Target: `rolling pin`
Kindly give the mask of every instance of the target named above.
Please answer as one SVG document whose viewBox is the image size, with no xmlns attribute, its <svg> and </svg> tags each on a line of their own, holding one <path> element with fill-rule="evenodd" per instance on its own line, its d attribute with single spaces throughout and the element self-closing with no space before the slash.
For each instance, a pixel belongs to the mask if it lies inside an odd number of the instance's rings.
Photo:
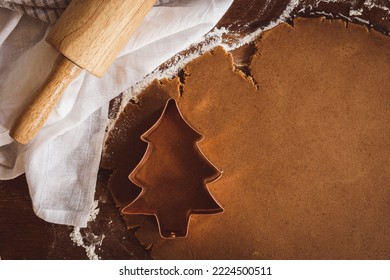
<svg viewBox="0 0 390 280">
<path fill-rule="evenodd" d="M 37 91 L 32 101 L 15 121 L 10 131 L 10 136 L 20 143 L 26 144 L 34 137 L 43 125 L 59 100 L 63 92 L 71 81 L 77 77 L 84 69 L 96 76 L 101 77 L 117 56 L 128 40 L 157 0 L 72 0 L 60 18 L 49 32 L 46 41 L 60 52 L 59 56 L 51 72 L 43 84 Z"/>
</svg>

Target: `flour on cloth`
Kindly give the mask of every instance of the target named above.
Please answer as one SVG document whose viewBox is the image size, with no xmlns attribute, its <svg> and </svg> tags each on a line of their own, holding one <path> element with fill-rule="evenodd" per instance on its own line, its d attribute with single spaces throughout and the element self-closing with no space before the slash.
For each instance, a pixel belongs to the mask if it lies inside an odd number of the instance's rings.
<svg viewBox="0 0 390 280">
<path fill-rule="evenodd" d="M 32 142 L 24 146 L 13 141 L 8 134 L 10 128 L 14 120 L 50 72 L 58 53 L 44 40 L 49 28 L 48 24 L 17 12 L 0 8 L 0 180 L 11 179 L 26 173 L 34 210 L 38 216 L 49 222 L 85 227 L 93 204 L 96 180 L 104 134 L 107 121 L 108 102 L 120 93 L 136 83 L 162 63 L 197 40 L 214 26 L 234 1 L 230 0 L 196 0 L 188 1 L 178 0 L 168 4 L 154 7 L 109 69 L 103 78 L 97 78 L 88 73 L 84 72 L 69 85 L 59 103 L 40 132 Z"/>
</svg>

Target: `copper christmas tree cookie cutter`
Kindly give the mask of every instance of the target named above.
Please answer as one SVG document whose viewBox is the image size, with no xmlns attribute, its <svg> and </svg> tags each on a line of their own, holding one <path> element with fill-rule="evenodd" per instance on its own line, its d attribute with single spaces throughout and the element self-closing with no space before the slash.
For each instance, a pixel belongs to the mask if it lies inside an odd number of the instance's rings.
<svg viewBox="0 0 390 280">
<path fill-rule="evenodd" d="M 155 215 L 161 237 L 170 238 L 187 237 L 190 218 L 192 214 L 214 214 L 223 212 L 224 210 L 211 194 L 206 185 L 220 178 L 223 173 L 208 160 L 196 144 L 204 139 L 203 135 L 193 128 L 183 117 L 174 99 L 169 99 L 160 117 L 154 125 L 141 136 L 142 140 L 148 143 L 147 149 L 142 159 L 128 177 L 134 184 L 142 189 L 137 198 L 127 206 L 122 209 L 122 214 L 132 214 Z"/>
</svg>

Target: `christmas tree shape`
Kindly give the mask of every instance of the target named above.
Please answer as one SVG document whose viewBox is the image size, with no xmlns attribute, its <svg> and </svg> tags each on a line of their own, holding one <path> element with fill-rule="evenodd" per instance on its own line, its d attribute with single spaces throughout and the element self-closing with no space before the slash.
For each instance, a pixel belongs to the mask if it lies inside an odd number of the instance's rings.
<svg viewBox="0 0 390 280">
<path fill-rule="evenodd" d="M 143 158 L 129 176 L 129 180 L 142 189 L 140 195 L 130 204 L 121 211 L 125 214 L 134 214 L 155 215 L 161 236 L 165 238 L 187 237 L 189 221 L 192 214 L 211 214 L 223 212 L 223 210 L 210 193 L 206 184 L 218 179 L 222 174 L 203 154 L 196 143 L 202 140 L 203 136 L 188 124 L 181 114 L 174 99 L 169 99 L 159 120 L 145 133 L 141 137 L 142 141 L 148 142 L 148 146 Z"/>
</svg>

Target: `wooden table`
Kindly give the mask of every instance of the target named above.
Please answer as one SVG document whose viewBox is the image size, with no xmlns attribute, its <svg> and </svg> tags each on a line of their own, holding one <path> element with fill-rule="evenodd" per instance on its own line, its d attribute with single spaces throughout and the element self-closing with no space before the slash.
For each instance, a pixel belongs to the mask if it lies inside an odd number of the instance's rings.
<svg viewBox="0 0 390 280">
<path fill-rule="evenodd" d="M 23 175 L 13 180 L 7 181 L 0 181 L 0 255 L 2 259 L 87 259 L 85 249 L 76 245 L 70 237 L 74 227 L 47 223 L 35 216 L 33 211 L 25 177 Z M 127 230 L 108 190 L 106 184 L 109 175 L 108 171 L 101 169 L 99 173 L 95 198 L 99 203 L 98 207 L 100 211 L 95 221 L 91 222 L 89 226 L 81 231 L 89 242 L 97 236 L 105 235 L 101 246 L 97 246 L 96 253 L 103 259 L 146 259 L 150 258 L 148 251 L 140 245 L 131 231 Z M 243 35 L 268 24 L 271 20 L 276 20 L 283 11 L 289 2 L 288 0 L 272 1 L 268 4 L 267 9 L 263 11 L 267 1 L 263 0 L 235 0 L 231 8 L 220 22 L 218 27 L 228 27 L 232 30 L 240 30 Z M 356 9 L 363 6 L 364 0 L 358 1 L 353 6 L 346 0 L 341 0 L 337 3 L 320 2 L 317 6 L 318 0 L 304 0 L 294 10 L 293 15 L 311 17 L 332 13 L 335 16 L 341 18 L 340 13 L 347 16 L 351 8 Z M 390 22 L 388 15 L 382 19 L 382 15 L 373 9 L 364 13 L 362 18 L 367 19 L 372 23 L 374 28 L 381 30 L 390 30 Z M 235 59 L 240 68 L 245 69 L 247 61 L 247 54 L 253 51 L 253 46 L 248 45 L 238 50 L 234 51 Z"/>
</svg>

